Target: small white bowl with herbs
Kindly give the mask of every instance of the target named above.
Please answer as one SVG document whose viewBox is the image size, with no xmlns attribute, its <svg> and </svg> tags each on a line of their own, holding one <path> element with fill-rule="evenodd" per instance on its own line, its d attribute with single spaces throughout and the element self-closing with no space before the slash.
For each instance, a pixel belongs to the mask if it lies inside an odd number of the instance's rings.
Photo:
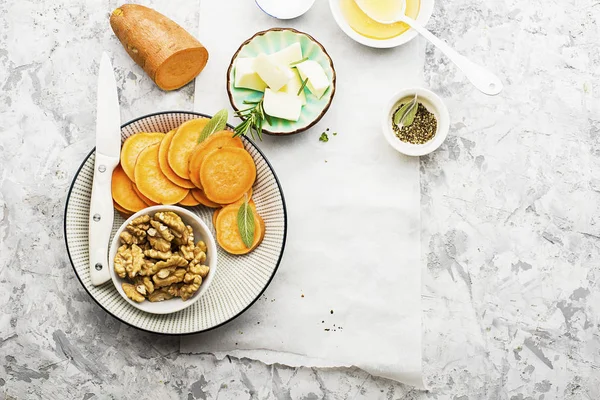
<svg viewBox="0 0 600 400">
<path fill-rule="evenodd" d="M 449 129 L 449 116 L 447 108 L 442 100 L 435 93 L 423 88 L 413 88 L 402 90 L 395 94 L 387 105 L 382 120 L 382 129 L 385 137 L 389 144 L 399 152 L 409 156 L 423 156 L 436 150 L 446 139 Z"/>
</svg>

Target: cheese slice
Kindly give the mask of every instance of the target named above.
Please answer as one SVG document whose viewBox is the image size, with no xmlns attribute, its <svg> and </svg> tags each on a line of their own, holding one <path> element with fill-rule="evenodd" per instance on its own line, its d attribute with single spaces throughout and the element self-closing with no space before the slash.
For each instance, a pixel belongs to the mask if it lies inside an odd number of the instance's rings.
<svg viewBox="0 0 600 400">
<path fill-rule="evenodd" d="M 253 58 L 238 58 L 236 61 L 234 75 L 235 73 L 234 86 L 236 88 L 245 88 L 257 91 L 264 92 L 267 85 L 259 76 L 255 71 L 253 66 L 255 59 Z"/>
<path fill-rule="evenodd" d="M 277 91 L 287 84 L 293 77 L 292 71 L 289 67 L 285 67 L 275 62 L 268 56 L 264 54 L 259 54 L 254 60 L 253 69 L 258 75 L 268 86 L 271 90 Z"/>
<path fill-rule="evenodd" d="M 320 99 L 327 90 L 330 85 L 329 80 L 322 67 L 318 62 L 312 60 L 308 60 L 301 63 L 296 66 L 302 80 L 303 81 L 308 78 L 307 86 L 311 93 Z"/>
<path fill-rule="evenodd" d="M 306 105 L 306 95 L 304 90 L 301 91 L 299 96 L 298 93 L 302 85 L 302 81 L 297 71 L 293 70 L 293 74 L 294 76 L 284 87 L 279 90 L 282 92 L 295 95 L 299 97 L 301 101 L 302 105 Z"/>
<path fill-rule="evenodd" d="M 269 56 L 274 62 L 280 65 L 285 67 L 289 67 L 293 63 L 299 61 L 303 58 L 302 51 L 301 47 L 299 43 L 295 43 Z"/>
<path fill-rule="evenodd" d="M 297 122 L 301 114 L 302 108 L 302 103 L 299 97 L 294 94 L 292 94 L 281 92 L 276 92 L 268 88 L 265 91 L 263 105 L 265 113 L 269 116 Z"/>
</svg>

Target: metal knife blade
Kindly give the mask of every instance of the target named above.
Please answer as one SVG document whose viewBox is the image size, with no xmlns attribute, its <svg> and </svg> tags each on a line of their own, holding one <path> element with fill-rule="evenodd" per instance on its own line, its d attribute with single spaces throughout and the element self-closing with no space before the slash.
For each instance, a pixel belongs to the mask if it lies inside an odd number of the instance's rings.
<svg viewBox="0 0 600 400">
<path fill-rule="evenodd" d="M 98 81 L 97 101 L 96 148 L 93 183 L 90 204 L 89 227 L 89 250 L 90 278 L 93 285 L 100 285 L 110 280 L 108 257 L 108 248 L 114 217 L 114 211 L 111 192 L 112 172 L 119 163 L 121 143 L 120 114 L 116 82 L 111 62 L 107 54 L 103 53 L 100 65 Z"/>
</svg>

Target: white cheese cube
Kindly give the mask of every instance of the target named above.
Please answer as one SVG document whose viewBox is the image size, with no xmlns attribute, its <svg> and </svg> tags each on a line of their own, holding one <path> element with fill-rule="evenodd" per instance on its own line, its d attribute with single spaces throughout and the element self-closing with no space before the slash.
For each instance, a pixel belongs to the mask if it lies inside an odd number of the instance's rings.
<svg viewBox="0 0 600 400">
<path fill-rule="evenodd" d="M 299 61 L 303 58 L 302 51 L 301 47 L 299 43 L 295 43 L 269 56 L 272 60 L 280 65 L 289 67 L 291 63 Z"/>
<path fill-rule="evenodd" d="M 321 98 L 324 94 L 330 85 L 330 83 L 321 65 L 315 61 L 307 60 L 297 65 L 296 67 L 303 81 L 308 77 L 307 87 L 317 98 Z"/>
<path fill-rule="evenodd" d="M 263 92 L 268 85 L 258 76 L 253 67 L 255 59 L 253 58 L 238 58 L 236 61 L 234 75 L 235 73 L 234 86 L 237 88 L 245 88 L 257 91 Z"/>
<path fill-rule="evenodd" d="M 259 76 L 272 90 L 277 91 L 281 89 L 285 85 L 293 78 L 292 72 L 289 67 L 284 67 L 275 62 L 265 54 L 261 54 L 256 57 L 253 64 L 253 68 Z"/>
<path fill-rule="evenodd" d="M 302 85 L 302 81 L 297 71 L 293 70 L 293 74 L 294 76 L 284 87 L 279 90 L 282 92 L 295 95 L 299 97 L 302 103 L 302 105 L 306 105 L 306 95 L 304 90 L 301 91 L 299 96 L 298 93 Z"/>
<path fill-rule="evenodd" d="M 300 98 L 296 95 L 282 92 L 276 92 L 268 88 L 265 91 L 263 104 L 265 113 L 272 117 L 284 119 L 292 121 L 297 121 L 301 115 L 302 105 Z"/>
</svg>

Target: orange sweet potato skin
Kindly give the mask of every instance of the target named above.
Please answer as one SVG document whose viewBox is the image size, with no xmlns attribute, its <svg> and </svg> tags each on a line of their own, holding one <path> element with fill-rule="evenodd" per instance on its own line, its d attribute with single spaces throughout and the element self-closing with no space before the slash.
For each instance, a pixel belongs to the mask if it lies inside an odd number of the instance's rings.
<svg viewBox="0 0 600 400">
<path fill-rule="evenodd" d="M 188 32 L 176 23 L 162 14 L 150 8 L 135 4 L 124 4 L 112 12 L 110 19 L 111 27 L 127 52 L 136 63 L 141 66 L 154 82 L 163 90 L 175 90 L 190 82 L 203 70 L 208 60 L 208 52 L 204 46 Z M 173 58 L 170 63 L 169 58 Z M 185 65 L 182 70 L 181 65 Z"/>
</svg>

